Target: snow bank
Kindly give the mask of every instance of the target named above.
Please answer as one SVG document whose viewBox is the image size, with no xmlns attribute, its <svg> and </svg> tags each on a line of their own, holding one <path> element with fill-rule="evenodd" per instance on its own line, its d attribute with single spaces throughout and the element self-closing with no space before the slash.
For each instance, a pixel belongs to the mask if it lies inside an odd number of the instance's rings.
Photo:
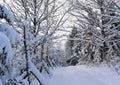
<svg viewBox="0 0 120 85">
<path fill-rule="evenodd" d="M 53 71 L 53 75 L 49 80 L 49 84 L 52 85 L 120 85 L 120 79 L 118 75 L 116 74 L 118 73 L 113 72 L 107 67 L 94 67 L 90 68 L 86 66 L 71 66 L 69 67 L 65 67 L 57 68 Z"/>
</svg>

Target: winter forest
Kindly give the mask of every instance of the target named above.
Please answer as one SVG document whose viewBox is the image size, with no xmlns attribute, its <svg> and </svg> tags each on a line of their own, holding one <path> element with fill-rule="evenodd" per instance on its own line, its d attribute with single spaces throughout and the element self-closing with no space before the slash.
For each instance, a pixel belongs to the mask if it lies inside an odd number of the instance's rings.
<svg viewBox="0 0 120 85">
<path fill-rule="evenodd" d="M 0 0 L 0 85 L 120 85 L 120 0 Z"/>
</svg>

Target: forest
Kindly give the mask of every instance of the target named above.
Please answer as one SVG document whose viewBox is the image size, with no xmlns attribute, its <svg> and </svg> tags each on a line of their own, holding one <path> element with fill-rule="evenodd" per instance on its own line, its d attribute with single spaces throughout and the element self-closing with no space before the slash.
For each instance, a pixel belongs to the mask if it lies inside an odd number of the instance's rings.
<svg viewBox="0 0 120 85">
<path fill-rule="evenodd" d="M 77 69 L 74 71 L 79 72 L 78 68 L 82 70 L 82 66 L 89 67 L 92 71 L 90 69 L 91 75 L 94 67 L 98 71 L 99 66 L 107 67 L 107 71 L 109 68 L 113 73 L 117 73 L 118 77 L 120 73 L 120 0 L 1 0 L 0 3 L 0 85 L 59 85 L 59 83 L 55 80 L 58 84 L 50 84 L 49 80 L 54 74 L 53 70 L 56 69 L 58 70 L 55 70 L 63 75 L 68 73 L 64 70 L 72 70 Z M 64 84 L 64 80 L 61 85 L 81 85 L 77 83 L 69 84 L 68 83 Z M 99 84 L 84 84 L 84 81 L 82 85 L 99 85 Z M 87 73 L 80 71 L 83 74 L 88 76 Z M 106 71 L 99 71 L 100 73 L 104 73 Z M 81 79 L 76 75 L 78 78 L 74 81 Z M 120 82 L 118 82 L 116 85 L 120 85 Z M 113 85 L 113 84 L 104 84 L 106 85 Z M 101 82 L 100 85 L 104 85 Z M 64 68 L 62 69 L 57 69 L 59 68 Z M 67 78 L 66 76 L 62 78 Z"/>
</svg>

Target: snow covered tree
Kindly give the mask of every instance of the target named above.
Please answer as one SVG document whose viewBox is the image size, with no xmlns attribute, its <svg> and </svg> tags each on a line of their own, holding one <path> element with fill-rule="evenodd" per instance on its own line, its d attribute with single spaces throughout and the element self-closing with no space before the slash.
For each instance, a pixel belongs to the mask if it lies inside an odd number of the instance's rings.
<svg viewBox="0 0 120 85">
<path fill-rule="evenodd" d="M 82 44 L 80 40 L 76 40 L 77 37 L 78 39 L 81 35 L 81 33 L 80 29 L 79 29 L 75 27 L 74 26 L 68 38 L 68 40 L 66 44 L 66 48 L 67 46 L 66 50 L 70 49 L 68 50 L 71 52 L 67 52 L 70 54 L 66 56 L 70 56 L 68 60 L 67 59 L 67 63 L 71 64 L 72 65 L 76 65 L 77 64 L 80 57 L 81 46 Z"/>
<path fill-rule="evenodd" d="M 5 5 L 0 4 L 0 19 L 1 17 L 0 24 L 0 83 L 4 85 L 9 84 L 13 84 L 12 79 L 14 78 L 15 74 L 13 74 L 13 68 L 14 68 L 12 64 L 14 63 L 12 61 L 13 57 L 12 50 L 14 46 L 18 41 L 19 43 L 19 38 L 17 33 L 14 28 L 14 23 L 13 25 L 14 21 L 14 18 L 12 13 L 9 9 L 4 6 Z M 4 20 L 5 22 L 3 23 L 2 21 Z M 11 83 L 10 81 L 11 79 Z"/>
<path fill-rule="evenodd" d="M 118 63 L 120 58 L 118 57 L 119 51 L 119 21 L 120 23 L 119 16 L 120 18 L 119 11 L 119 6 L 115 0 L 88 0 L 84 2 L 77 0 L 76 0 L 71 3 L 72 5 L 72 10 L 71 14 L 76 17 L 76 28 L 79 28 L 77 29 L 82 31 L 77 33 L 80 34 L 78 33 L 83 34 L 78 37 L 73 39 L 75 43 L 76 41 L 74 40 L 77 40 L 81 42 L 77 42 L 73 47 L 77 46 L 76 45 L 80 46 L 81 45 L 80 43 L 82 42 L 82 50 L 78 51 L 80 52 L 80 62 L 89 63 L 99 63 L 103 62 L 112 63 Z M 71 51 L 73 52 L 74 55 L 75 53 L 75 51 Z M 76 50 L 80 50 L 78 49 L 76 48 Z"/>
<path fill-rule="evenodd" d="M 65 3 L 58 4 L 58 1 L 56 0 L 16 0 L 11 3 L 13 4 L 8 3 L 9 7 L 11 7 L 11 10 L 14 12 L 16 25 L 17 28 L 21 30 L 18 31 L 20 32 L 23 39 L 22 50 L 25 50 L 21 53 L 24 60 L 25 62 L 26 60 L 26 65 L 24 62 L 24 66 L 21 66 L 22 69 L 19 70 L 23 70 L 28 73 L 27 74 L 26 79 L 28 79 L 30 85 L 32 78 L 30 81 L 31 76 L 31 72 L 36 77 L 38 76 L 34 74 L 36 74 L 30 71 L 28 70 L 31 68 L 29 64 L 29 59 L 34 63 L 36 67 L 40 72 L 41 73 L 50 73 L 48 68 L 52 66 L 48 66 L 49 64 L 52 60 L 49 59 L 50 53 L 48 53 L 48 49 L 52 48 L 48 46 L 50 46 L 49 43 L 52 43 L 54 39 L 56 39 L 60 37 L 56 35 L 57 30 L 59 30 L 65 22 L 66 20 L 64 19 L 66 12 L 66 11 L 61 14 L 60 9 Z M 40 80 L 39 82 L 41 83 L 42 81 Z M 50 60 L 49 62 L 47 61 Z"/>
</svg>

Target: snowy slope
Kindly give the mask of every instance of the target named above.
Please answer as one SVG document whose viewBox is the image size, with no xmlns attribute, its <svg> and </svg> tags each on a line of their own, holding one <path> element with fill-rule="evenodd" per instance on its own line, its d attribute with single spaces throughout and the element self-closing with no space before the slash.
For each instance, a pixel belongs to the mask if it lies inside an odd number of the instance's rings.
<svg viewBox="0 0 120 85">
<path fill-rule="evenodd" d="M 68 67 L 65 67 L 57 68 L 53 71 L 53 75 L 49 80 L 49 84 L 52 85 L 120 85 L 120 76 L 118 76 L 118 74 L 110 70 L 109 68 L 105 67 L 92 67 L 92 68 L 85 66 L 72 66 Z"/>
</svg>

